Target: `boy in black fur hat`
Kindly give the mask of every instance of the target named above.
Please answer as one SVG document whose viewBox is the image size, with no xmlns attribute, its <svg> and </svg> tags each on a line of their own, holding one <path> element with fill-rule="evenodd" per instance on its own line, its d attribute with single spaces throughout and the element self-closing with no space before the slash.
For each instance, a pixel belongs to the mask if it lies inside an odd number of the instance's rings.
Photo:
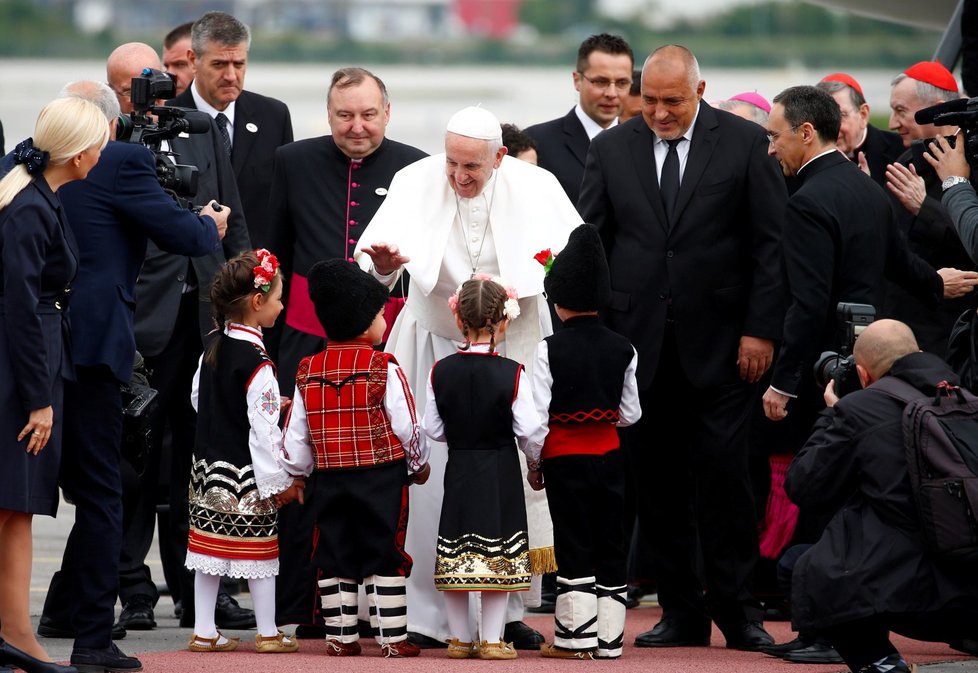
<svg viewBox="0 0 978 673">
<path fill-rule="evenodd" d="M 558 658 L 617 658 L 622 654 L 626 592 L 626 555 L 623 517 L 625 473 L 616 428 L 636 422 L 641 417 L 636 380 L 637 353 L 627 339 L 604 326 L 597 314 L 611 299 L 609 270 L 599 234 L 593 225 L 584 224 L 572 231 L 567 245 L 555 259 L 547 250 L 536 258 L 547 268 L 544 287 L 564 327 L 538 345 L 533 373 L 534 400 L 544 422 L 546 434 L 539 468 L 527 475 L 533 489 L 546 488 L 554 529 L 555 553 L 558 570 L 554 642 L 541 645 L 542 656 Z"/>
<path fill-rule="evenodd" d="M 409 482 L 424 483 L 428 478 L 427 447 L 420 430 L 413 395 L 393 355 L 373 350 L 385 333 L 384 306 L 389 296 L 388 290 L 370 275 L 342 259 L 317 262 L 309 272 L 309 294 L 328 339 L 326 350 L 301 360 L 296 379 L 296 391 L 286 431 L 285 452 L 290 473 L 308 475 L 316 469 L 313 498 L 319 536 L 314 558 L 323 578 L 319 583 L 329 656 L 354 656 L 359 654 L 357 608 L 358 583 L 365 583 L 371 621 L 385 657 L 417 657 L 419 649 L 407 641 L 406 580 L 413 562 L 404 549 Z"/>
</svg>

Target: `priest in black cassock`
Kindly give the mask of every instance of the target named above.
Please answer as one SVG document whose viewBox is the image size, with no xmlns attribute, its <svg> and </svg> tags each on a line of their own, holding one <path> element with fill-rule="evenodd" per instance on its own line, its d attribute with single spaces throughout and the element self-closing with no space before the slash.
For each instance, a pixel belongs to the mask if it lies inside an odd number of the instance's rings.
<svg viewBox="0 0 978 673">
<path fill-rule="evenodd" d="M 299 141 L 277 148 L 270 198 L 270 223 L 269 249 L 278 256 L 286 282 L 284 330 L 277 362 L 281 394 L 291 396 L 299 360 L 323 349 L 325 336 L 308 295 L 307 272 L 315 262 L 332 258 L 345 258 L 352 262 L 358 239 L 384 200 L 393 175 L 402 168 L 426 156 L 422 150 L 384 137 L 390 114 L 390 105 L 386 88 L 380 79 L 365 69 L 352 67 L 339 70 L 333 75 L 327 98 L 327 109 L 331 135 Z M 392 325 L 407 286 L 406 282 L 394 289 L 386 314 L 388 325 Z"/>
<path fill-rule="evenodd" d="M 380 79 L 365 69 L 352 67 L 339 70 L 333 75 L 327 97 L 327 109 L 331 135 L 304 140 L 279 147 L 275 155 L 275 167 L 270 196 L 270 250 L 278 256 L 286 283 L 285 320 L 278 359 L 278 376 L 282 395 L 292 396 L 298 364 L 302 358 L 320 351 L 325 347 L 325 336 L 308 295 L 307 272 L 316 261 L 332 258 L 346 258 L 352 263 L 358 239 L 382 203 L 395 172 L 427 155 L 417 148 L 384 138 L 391 111 L 386 87 Z M 316 522 L 307 514 L 314 511 L 307 498 L 305 507 L 294 505 L 281 510 L 279 527 L 280 571 L 277 587 L 277 623 L 321 626 L 316 567 L 310 562 Z M 392 293 L 386 310 L 388 325 L 392 325 L 407 289 L 406 279 Z"/>
</svg>

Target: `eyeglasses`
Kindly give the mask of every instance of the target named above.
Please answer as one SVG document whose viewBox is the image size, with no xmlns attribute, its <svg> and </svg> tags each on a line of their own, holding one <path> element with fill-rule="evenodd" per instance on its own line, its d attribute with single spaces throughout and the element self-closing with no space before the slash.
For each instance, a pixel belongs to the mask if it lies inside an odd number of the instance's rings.
<svg viewBox="0 0 978 673">
<path fill-rule="evenodd" d="M 624 79 L 611 80 L 607 78 L 591 78 L 579 71 L 580 76 L 597 89 L 604 90 L 613 85 L 618 91 L 625 91 L 631 88 L 632 80 L 628 79 Z"/>
<path fill-rule="evenodd" d="M 800 126 L 801 125 L 797 125 L 789 128 L 788 130 L 779 132 L 769 132 L 765 135 L 769 143 L 769 144 L 774 142 L 777 138 L 784 134 L 788 132 L 795 133 Z"/>
</svg>

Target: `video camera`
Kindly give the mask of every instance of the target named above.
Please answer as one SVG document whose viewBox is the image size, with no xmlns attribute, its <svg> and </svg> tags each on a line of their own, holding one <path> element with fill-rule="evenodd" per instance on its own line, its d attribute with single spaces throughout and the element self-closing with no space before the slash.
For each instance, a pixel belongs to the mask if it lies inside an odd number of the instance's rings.
<svg viewBox="0 0 978 673">
<path fill-rule="evenodd" d="M 959 126 L 964 133 L 966 159 L 973 168 L 978 168 L 978 117 L 978 97 L 957 99 L 919 110 L 915 113 L 914 118 L 918 124 L 933 124 L 937 126 Z M 930 153 L 929 146 L 934 138 L 915 140 L 911 143 L 912 161 L 918 175 L 933 174 L 935 169 L 924 159 L 924 153 Z M 956 136 L 945 136 L 948 143 L 954 148 L 956 140 Z"/>
<path fill-rule="evenodd" d="M 210 130 L 210 118 L 206 113 L 196 110 L 170 106 L 158 106 L 154 103 L 159 99 L 170 99 L 176 95 L 175 83 L 171 75 L 152 68 L 144 68 L 140 76 L 132 78 L 130 98 L 134 109 L 130 114 L 118 116 L 116 135 L 117 141 L 141 143 L 150 149 L 155 157 L 159 184 L 183 206 L 198 211 L 187 199 L 197 194 L 198 170 L 196 166 L 179 164 L 174 161 L 176 154 L 161 149 L 163 141 L 174 138 L 183 133 L 204 133 Z"/>
<path fill-rule="evenodd" d="M 860 389 L 861 385 L 856 371 L 855 360 L 852 354 L 855 342 L 859 335 L 875 318 L 875 309 L 872 305 L 840 302 L 837 307 L 837 317 L 839 324 L 840 352 L 827 351 L 822 353 L 814 366 L 815 380 L 820 389 L 824 389 L 830 380 L 835 382 L 834 389 L 836 395 L 841 398 L 846 394 Z"/>
</svg>

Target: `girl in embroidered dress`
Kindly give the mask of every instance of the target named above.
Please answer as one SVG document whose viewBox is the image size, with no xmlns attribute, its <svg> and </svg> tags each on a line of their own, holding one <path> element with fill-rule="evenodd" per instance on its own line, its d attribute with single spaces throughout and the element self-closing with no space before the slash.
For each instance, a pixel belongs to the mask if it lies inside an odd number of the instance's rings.
<svg viewBox="0 0 978 673">
<path fill-rule="evenodd" d="M 520 363 L 498 356 L 494 346 L 504 337 L 509 321 L 520 315 L 516 296 L 499 281 L 479 275 L 464 283 L 448 302 L 465 342 L 458 353 L 440 360 L 430 371 L 423 428 L 429 438 L 449 444 L 438 536 L 434 579 L 436 587 L 443 592 L 451 635 L 448 652 L 449 658 L 514 659 L 518 653 L 509 643 L 501 642 L 508 592 L 528 590 L 531 572 L 522 479 L 514 438 L 526 455 L 528 466 L 536 468 L 540 446 L 531 446 L 527 439 L 541 427 L 529 383 Z M 478 645 L 473 646 L 469 621 L 469 593 L 481 591 L 481 637 Z"/>
<path fill-rule="evenodd" d="M 221 576 L 247 578 L 257 621 L 256 648 L 257 653 L 294 652 L 299 643 L 278 630 L 275 621 L 275 578 L 278 573 L 277 509 L 292 500 L 302 500 L 303 479 L 290 476 L 276 461 L 283 442 L 279 427 L 280 401 L 274 366 L 263 347 L 262 328 L 271 328 L 282 309 L 282 283 L 275 256 L 263 249 L 241 254 L 226 264 L 216 277 L 210 294 L 219 331 L 212 333 L 193 382 L 192 403 L 199 412 L 190 491 L 190 528 L 186 566 L 195 572 L 195 626 L 188 648 L 196 652 L 233 651 L 240 639 L 224 637 L 215 626 L 215 607 Z"/>
</svg>

